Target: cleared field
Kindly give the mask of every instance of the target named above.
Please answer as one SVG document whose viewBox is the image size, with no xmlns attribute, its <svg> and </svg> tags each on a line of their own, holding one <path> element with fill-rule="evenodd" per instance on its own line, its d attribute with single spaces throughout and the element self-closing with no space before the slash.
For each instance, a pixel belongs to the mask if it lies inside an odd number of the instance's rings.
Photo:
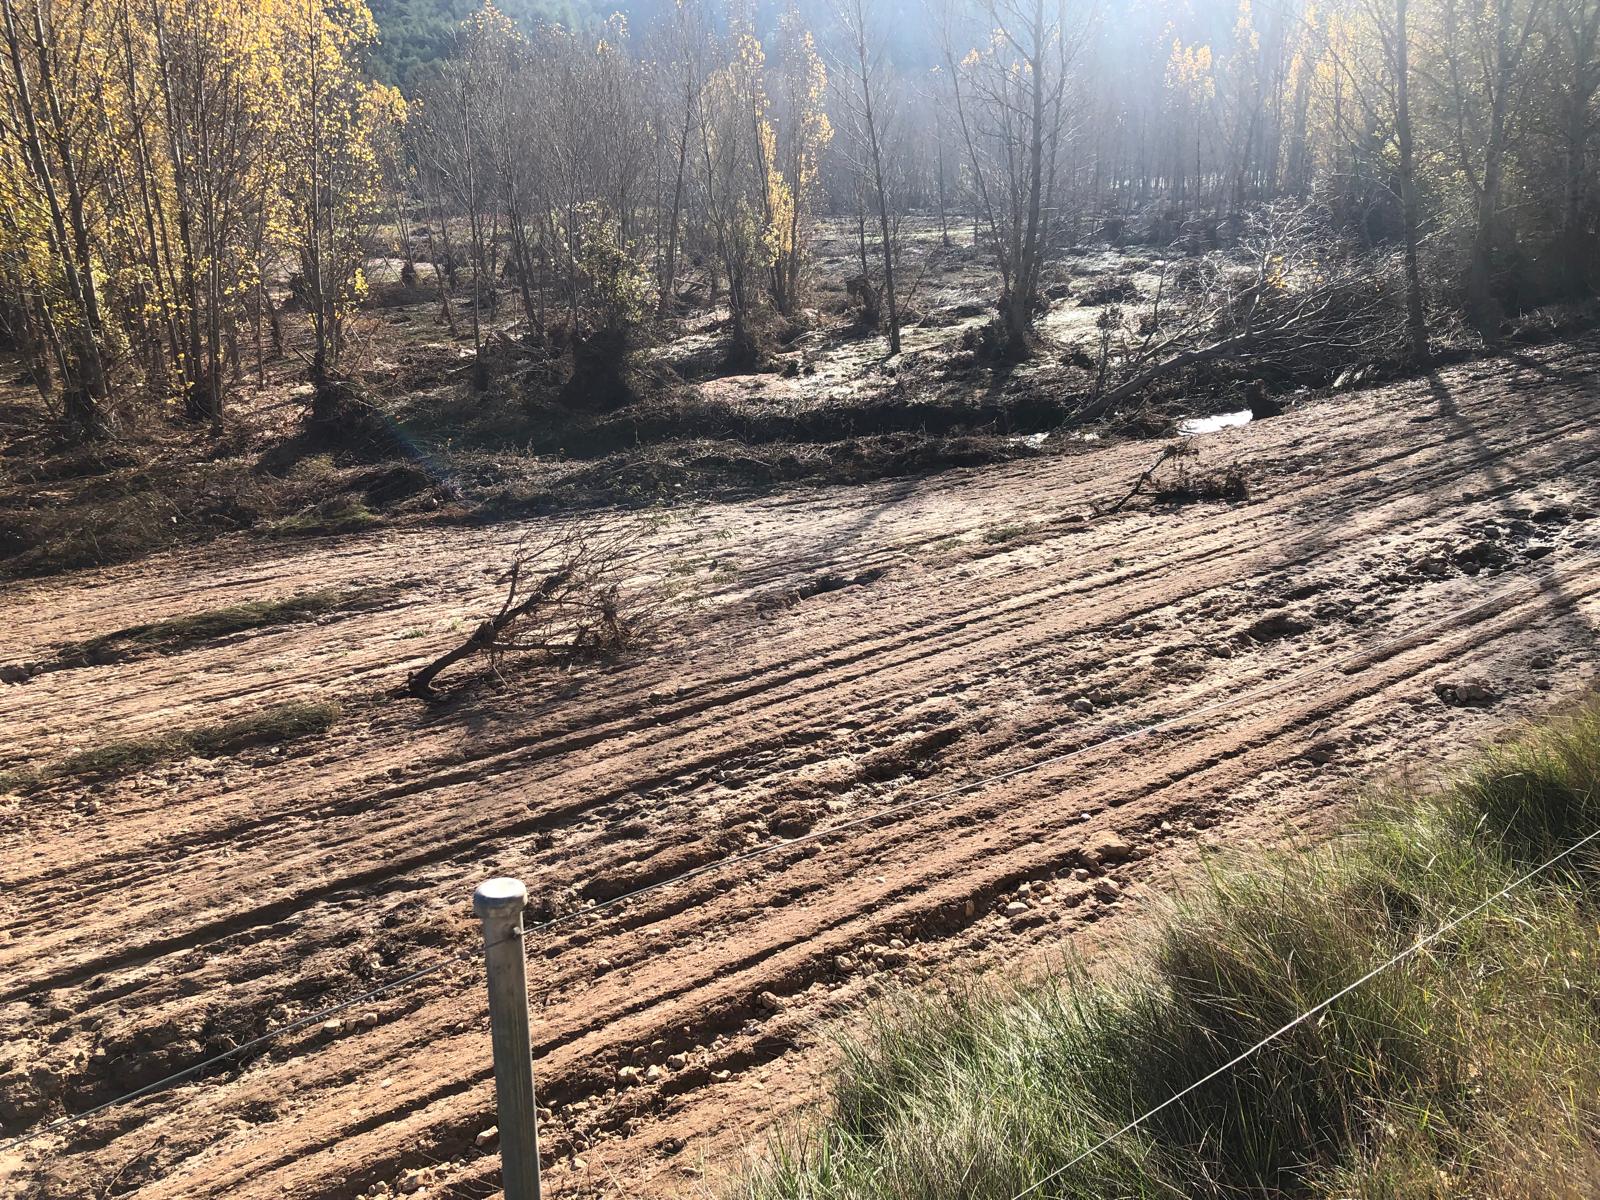
<svg viewBox="0 0 1600 1200">
<path fill-rule="evenodd" d="M 112 1097 L 364 989 L 474 947 L 470 887 L 492 873 L 523 876 L 545 918 L 741 853 L 966 784 L 937 802 L 751 859 L 529 939 L 549 1186 L 560 1195 L 696 1193 L 768 1125 L 811 1097 L 827 1044 L 821 1027 L 891 979 L 975 969 L 1120 935 L 1141 895 L 1188 868 L 1200 846 L 1317 822 L 1348 778 L 1456 746 L 1593 682 L 1600 603 L 1600 344 L 1591 341 L 1443 371 L 1428 380 L 1305 404 L 1284 417 L 1202 437 L 1199 467 L 1244 466 L 1251 499 L 1093 515 L 1125 492 L 1156 451 L 1149 442 L 863 488 L 804 490 L 646 526 L 664 577 L 687 582 L 701 601 L 655 649 L 615 668 L 516 673 L 436 711 L 385 694 L 484 615 L 518 527 L 396 531 L 267 549 L 238 543 L 122 569 L 13 586 L 0 601 L 0 665 L 16 668 L 126 627 L 298 594 L 383 587 L 382 600 L 104 665 L 67 665 L 0 688 L 0 770 L 300 700 L 340 700 L 345 714 L 329 733 L 223 758 L 160 762 L 106 783 L 78 781 L 7 799 L 0 813 L 0 1119 L 7 1134 Z M 0 1191 L 21 1196 L 342 1197 L 429 1167 L 429 1195 L 489 1195 L 496 1159 L 473 1142 L 494 1120 L 481 974 L 470 960 L 372 1003 L 373 1023 L 286 1035 L 266 1053 L 10 1152 L 0 1163 Z M 1121 841 L 1084 880 L 1085 847 L 1114 833 Z M 621 1066 L 660 1067 L 649 1082 L 618 1081 Z M 1005 913 L 1027 881 L 1028 908 Z"/>
</svg>

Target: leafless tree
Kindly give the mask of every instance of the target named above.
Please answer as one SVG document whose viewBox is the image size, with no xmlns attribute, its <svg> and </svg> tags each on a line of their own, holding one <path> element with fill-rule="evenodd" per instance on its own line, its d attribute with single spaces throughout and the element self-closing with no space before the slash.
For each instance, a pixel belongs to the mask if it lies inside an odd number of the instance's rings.
<svg viewBox="0 0 1600 1200">
<path fill-rule="evenodd" d="M 1332 368 L 1368 357 L 1387 358 L 1383 343 L 1391 336 L 1403 289 L 1389 284 L 1400 275 L 1392 257 L 1353 248 L 1333 230 L 1326 214 L 1314 205 L 1282 200 L 1252 214 L 1241 246 L 1239 263 L 1212 259 L 1198 269 L 1182 300 L 1164 307 L 1160 291 L 1142 336 L 1126 344 L 1120 365 L 1123 380 L 1086 405 L 1079 415 L 1086 420 L 1113 410 L 1165 378 L 1215 362 L 1248 357 L 1255 368 L 1322 361 Z"/>
<path fill-rule="evenodd" d="M 878 226 L 884 304 L 890 355 L 901 351 L 900 311 L 895 274 L 896 217 L 892 210 L 893 185 L 888 150 L 899 105 L 898 89 L 883 59 L 884 40 L 877 28 L 878 16 L 871 0 L 836 0 L 836 10 L 841 29 L 842 50 L 837 58 L 843 66 L 837 94 L 850 128 L 849 145 L 854 149 L 861 193 L 873 207 Z"/>
<path fill-rule="evenodd" d="M 962 53 L 958 48 L 958 29 L 947 15 L 943 48 L 952 83 L 955 114 L 969 162 L 973 188 L 1001 280 L 1000 308 L 1004 332 L 1013 349 L 1021 350 L 1029 339 L 1061 176 L 1061 155 L 1069 132 L 1072 67 L 1084 30 L 1069 17 L 1065 0 L 984 0 L 982 10 L 991 30 L 988 45 Z"/>
</svg>

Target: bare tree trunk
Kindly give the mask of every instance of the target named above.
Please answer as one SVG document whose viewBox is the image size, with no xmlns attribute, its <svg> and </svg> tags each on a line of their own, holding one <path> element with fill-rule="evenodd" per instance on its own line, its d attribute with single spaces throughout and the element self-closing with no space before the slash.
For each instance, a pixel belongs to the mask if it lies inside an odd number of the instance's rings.
<svg viewBox="0 0 1600 1200">
<path fill-rule="evenodd" d="M 69 296 L 78 313 L 72 342 L 72 373 L 66 382 L 66 417 L 85 434 L 99 431 L 106 384 L 101 352 L 101 326 L 82 195 L 78 186 L 73 157 L 49 65 L 51 49 L 45 36 L 37 0 L 33 12 L 33 43 L 40 62 L 40 78 L 68 193 L 68 206 L 63 210 L 44 145 L 22 54 L 13 0 L 2 0 L 7 45 L 15 78 L 15 99 L 23 120 L 25 146 L 36 182 L 45 198 L 51 221 L 51 237 L 66 279 Z"/>
<path fill-rule="evenodd" d="M 873 103 L 873 63 L 868 46 L 864 0 L 852 0 L 850 15 L 855 43 L 857 80 L 861 90 L 861 114 L 869 152 L 881 242 L 884 274 L 884 295 L 887 307 L 888 331 L 890 355 L 901 352 L 900 321 L 894 271 L 894 248 L 881 142 L 882 134 Z"/>
<path fill-rule="evenodd" d="M 660 298 L 660 311 L 667 312 L 674 298 L 681 208 L 685 185 L 689 140 L 694 101 L 693 81 L 691 76 L 685 80 L 684 119 L 681 132 L 675 181 L 669 217 L 667 243 Z"/>
<path fill-rule="evenodd" d="M 1417 366 L 1425 366 L 1431 358 L 1428 340 L 1419 263 L 1419 236 L 1420 214 L 1416 183 L 1414 141 L 1409 96 L 1409 43 L 1408 0 L 1395 0 L 1395 20 L 1393 57 L 1396 80 L 1396 123 L 1405 243 L 1404 250 L 1408 337 L 1412 359 Z"/>
</svg>

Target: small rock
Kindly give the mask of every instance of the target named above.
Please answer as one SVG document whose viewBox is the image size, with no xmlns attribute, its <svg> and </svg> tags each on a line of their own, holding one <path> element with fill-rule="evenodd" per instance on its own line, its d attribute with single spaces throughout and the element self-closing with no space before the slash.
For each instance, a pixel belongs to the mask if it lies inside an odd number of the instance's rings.
<svg viewBox="0 0 1600 1200">
<path fill-rule="evenodd" d="M 376 1012 L 369 1011 L 361 1014 L 357 1020 L 359 1026 L 365 1028 L 371 1028 L 376 1026 L 379 1022 L 379 1018 Z"/>
<path fill-rule="evenodd" d="M 1076 881 L 1081 882 L 1085 882 L 1091 879 L 1091 872 L 1086 868 L 1079 867 L 1074 869 L 1072 873 L 1072 878 Z"/>
<path fill-rule="evenodd" d="M 1057 895 L 1058 902 L 1065 907 L 1074 907 L 1082 903 L 1092 894 L 1093 890 L 1089 884 L 1075 882 L 1063 885 Z"/>
<path fill-rule="evenodd" d="M 331 1037 L 336 1036 L 342 1032 L 344 1028 L 343 1021 L 337 1018 L 333 1018 L 323 1022 L 320 1028 L 320 1033 L 324 1036 Z"/>
<path fill-rule="evenodd" d="M 618 1083 L 624 1086 L 632 1086 L 640 1082 L 641 1073 L 638 1067 L 632 1066 L 619 1067 L 616 1073 Z"/>
<path fill-rule="evenodd" d="M 1120 892 L 1120 888 L 1115 880 L 1109 877 L 1105 877 L 1096 882 L 1093 889 L 1096 896 L 1104 900 L 1111 900 L 1117 898 Z"/>
<path fill-rule="evenodd" d="M 1030 907 L 1026 902 L 1018 901 L 1013 901 L 1005 906 L 1004 912 L 1008 916 L 1014 917 L 1030 911 Z"/>
<path fill-rule="evenodd" d="M 644 1081 L 651 1083 L 657 1082 L 665 1077 L 666 1073 L 664 1069 L 658 1065 L 652 1065 L 644 1072 Z"/>
<path fill-rule="evenodd" d="M 1072 702 L 1072 706 L 1075 711 L 1081 714 L 1092 714 L 1095 710 L 1095 706 L 1093 702 L 1086 697 L 1079 697 Z"/>
<path fill-rule="evenodd" d="M 1484 680 L 1474 679 L 1452 683 L 1442 682 L 1434 685 L 1434 693 L 1445 704 L 1459 707 L 1485 705 L 1491 703 L 1498 698 L 1497 693 Z"/>
<path fill-rule="evenodd" d="M 670 1069 L 677 1070 L 683 1069 L 688 1063 L 688 1055 L 682 1052 L 678 1052 L 669 1056 L 667 1060 L 667 1064 Z"/>
<path fill-rule="evenodd" d="M 1324 765 L 1334 760 L 1338 755 L 1340 742 L 1336 739 L 1325 739 L 1310 746 L 1305 752 L 1304 757 L 1313 764 Z"/>
<path fill-rule="evenodd" d="M 775 1013 L 782 1010 L 785 1002 L 782 998 L 770 991 L 763 991 L 757 997 L 757 1004 L 768 1011 Z"/>
<path fill-rule="evenodd" d="M 1114 831 L 1103 831 L 1090 838 L 1081 851 L 1082 856 L 1092 865 L 1099 865 L 1124 861 L 1132 855 L 1133 847 L 1129 841 Z"/>
<path fill-rule="evenodd" d="M 475 1146 L 481 1149 L 487 1147 L 495 1142 L 498 1138 L 498 1131 L 497 1127 L 490 1127 L 478 1133 L 475 1138 Z"/>
<path fill-rule="evenodd" d="M 710 1077 L 713 1081 L 721 1083 L 726 1082 L 731 1078 L 731 1071 L 725 1069 L 712 1072 Z"/>
</svg>

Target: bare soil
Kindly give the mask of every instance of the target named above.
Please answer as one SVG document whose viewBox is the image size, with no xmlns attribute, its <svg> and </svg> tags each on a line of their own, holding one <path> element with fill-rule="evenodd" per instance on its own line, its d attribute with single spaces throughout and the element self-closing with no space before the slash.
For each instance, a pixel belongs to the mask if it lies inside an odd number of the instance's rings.
<svg viewBox="0 0 1600 1200">
<path fill-rule="evenodd" d="M 1439 759 L 1593 683 L 1600 609 L 1600 339 L 1442 370 L 1428 379 L 1296 404 L 1285 416 L 1202 436 L 1191 470 L 1241 468 L 1249 498 L 1167 505 L 1143 496 L 1103 517 L 1152 460 L 1149 442 L 850 487 L 823 486 L 678 512 L 666 522 L 618 511 L 659 547 L 655 572 L 681 589 L 674 627 L 644 654 L 613 665 L 481 673 L 443 708 L 391 696 L 407 672 L 459 640 L 493 603 L 518 524 L 401 527 L 281 543 L 226 539 L 126 566 L 10 585 L 0 601 L 0 666 L 28 666 L 119 630 L 257 601 L 383 587 L 375 602 L 110 663 L 66 664 L 0 687 L 0 770 L 46 766 L 83 749 L 310 699 L 339 701 L 345 715 L 326 735 L 0 795 L 0 1126 L 8 1135 L 109 1099 L 329 1004 L 456 954 L 468 959 L 351 1012 L 350 1027 L 288 1034 L 252 1057 L 13 1150 L 0 1159 L 0 1194 L 47 1197 L 346 1197 L 423 1172 L 428 1196 L 494 1192 L 492 1076 L 471 887 L 497 873 L 526 879 L 540 920 L 763 846 L 775 850 L 529 939 L 547 1186 L 553 1195 L 702 1196 L 769 1130 L 816 1099 L 830 1055 L 827 1029 L 888 985 L 971 974 L 1132 936 L 1148 897 L 1192 869 L 1199 851 L 1313 829 L 1347 800 L 1353 780 Z M 785 841 L 960 785 L 968 789 L 830 839 Z M 1161 721 L 1158 733 L 1106 741 Z"/>
</svg>

